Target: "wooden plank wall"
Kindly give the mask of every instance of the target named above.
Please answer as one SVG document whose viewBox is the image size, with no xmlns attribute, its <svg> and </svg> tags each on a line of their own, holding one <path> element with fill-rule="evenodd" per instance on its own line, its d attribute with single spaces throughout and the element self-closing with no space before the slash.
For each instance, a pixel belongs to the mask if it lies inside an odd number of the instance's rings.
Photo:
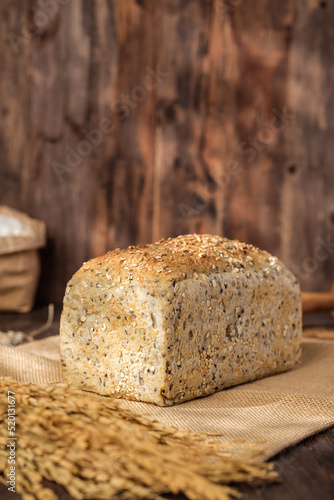
<svg viewBox="0 0 334 500">
<path fill-rule="evenodd" d="M 327 290 L 333 280 L 334 258 L 334 142 L 334 68 L 333 59 L 334 33 L 334 3 L 329 1 L 304 0 L 97 0 L 2 0 L 0 5 L 0 201 L 46 221 L 48 229 L 48 247 L 43 253 L 43 273 L 39 300 L 60 302 L 66 282 L 84 260 L 116 247 L 142 243 L 189 232 L 211 232 L 253 243 L 279 256 L 297 274 L 304 290 Z"/>
</svg>

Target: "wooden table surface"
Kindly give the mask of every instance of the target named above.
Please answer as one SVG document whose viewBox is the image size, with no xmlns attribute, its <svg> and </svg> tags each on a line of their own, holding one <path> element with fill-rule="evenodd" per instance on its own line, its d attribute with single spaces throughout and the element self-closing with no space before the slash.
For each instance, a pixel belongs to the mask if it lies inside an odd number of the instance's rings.
<svg viewBox="0 0 334 500">
<path fill-rule="evenodd" d="M 334 426 L 332 428 L 311 437 L 294 446 L 283 451 L 274 457 L 276 468 L 280 475 L 282 482 L 275 484 L 256 486 L 240 485 L 239 490 L 243 493 L 242 500 L 312 500 L 316 499 L 325 500 L 332 500 L 334 496 Z M 28 333 L 40 327 L 47 320 L 47 308 L 40 308 L 28 314 L 0 314 L 0 330 L 5 331 L 11 329 Z M 311 328 L 317 326 L 334 330 L 334 319 L 329 313 L 322 313 L 317 315 L 308 315 L 304 317 L 304 326 Z M 59 330 L 59 323 L 60 309 L 57 307 L 53 325 L 48 331 L 36 338 L 57 334 Z M 8 491 L 4 485 L 0 485 L 0 500 L 19 500 L 21 496 Z M 45 485 L 50 486 L 56 491 L 62 500 L 71 500 L 72 498 L 63 488 L 53 483 L 45 482 Z M 180 500 L 186 498 L 183 496 L 164 495 L 169 499 Z"/>
</svg>

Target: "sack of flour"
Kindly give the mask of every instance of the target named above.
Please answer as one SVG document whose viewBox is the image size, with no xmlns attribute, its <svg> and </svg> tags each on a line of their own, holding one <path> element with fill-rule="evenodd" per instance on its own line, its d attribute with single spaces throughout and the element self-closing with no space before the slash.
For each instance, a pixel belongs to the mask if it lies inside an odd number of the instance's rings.
<svg viewBox="0 0 334 500">
<path fill-rule="evenodd" d="M 0 311 L 6 311 L 27 312 L 31 310 L 33 306 L 40 273 L 40 259 L 38 249 L 45 246 L 46 242 L 46 231 L 45 224 L 41 221 L 33 219 L 23 213 L 5 206 L 0 206 Z"/>
</svg>

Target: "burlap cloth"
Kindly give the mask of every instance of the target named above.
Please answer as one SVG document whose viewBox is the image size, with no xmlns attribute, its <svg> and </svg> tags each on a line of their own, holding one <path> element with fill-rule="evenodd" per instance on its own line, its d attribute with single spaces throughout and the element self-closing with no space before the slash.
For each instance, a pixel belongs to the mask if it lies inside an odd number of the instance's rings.
<svg viewBox="0 0 334 500">
<path fill-rule="evenodd" d="M 302 361 L 299 367 L 291 371 L 222 391 L 214 395 L 184 403 L 173 407 L 159 407 L 145 403 L 123 401 L 124 405 L 137 412 L 148 413 L 164 423 L 178 427 L 186 428 L 192 431 L 221 433 L 223 441 L 235 440 L 236 446 L 242 447 L 244 443 L 256 443 L 263 449 L 262 458 L 267 459 L 287 447 L 309 436 L 334 425 L 334 341 L 304 339 Z M 55 383 L 61 381 L 61 372 L 59 358 L 59 335 L 46 339 L 25 344 L 16 348 L 0 347 L 0 376 L 9 376 L 22 383 L 32 382 L 36 384 Z"/>
</svg>

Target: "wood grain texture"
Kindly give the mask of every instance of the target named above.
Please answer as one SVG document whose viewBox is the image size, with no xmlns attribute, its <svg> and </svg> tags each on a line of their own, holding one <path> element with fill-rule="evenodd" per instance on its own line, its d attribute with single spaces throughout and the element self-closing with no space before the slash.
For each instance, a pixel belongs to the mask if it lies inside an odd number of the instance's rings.
<svg viewBox="0 0 334 500">
<path fill-rule="evenodd" d="M 0 7 L 1 94 L 0 121 L 0 202 L 22 210 L 45 221 L 48 228 L 48 246 L 43 252 L 43 272 L 39 294 L 39 302 L 61 302 L 66 282 L 85 260 L 117 247 L 151 242 L 160 238 L 191 232 L 215 233 L 253 243 L 279 256 L 296 274 L 304 290 L 327 291 L 333 279 L 334 263 L 334 150 L 332 138 L 334 130 L 334 69 L 332 48 L 334 40 L 334 3 L 311 0 L 237 0 L 126 0 L 88 0 L 50 1 L 44 11 L 38 0 L 2 0 Z"/>
<path fill-rule="evenodd" d="M 334 119 L 331 110 L 334 105 L 334 95 L 332 91 L 334 78 L 333 52 L 329 48 L 334 44 L 334 2 L 320 2 L 309 0 L 305 3 L 299 0 L 294 2 L 293 25 L 289 58 L 287 103 L 296 115 L 296 119 L 283 132 L 283 148 L 285 159 L 286 172 L 285 181 L 282 186 L 282 208 L 281 255 L 309 290 L 328 290 L 333 279 L 334 250 L 334 190 L 334 171 L 333 167 L 334 153 L 332 138 L 334 133 Z"/>
</svg>

